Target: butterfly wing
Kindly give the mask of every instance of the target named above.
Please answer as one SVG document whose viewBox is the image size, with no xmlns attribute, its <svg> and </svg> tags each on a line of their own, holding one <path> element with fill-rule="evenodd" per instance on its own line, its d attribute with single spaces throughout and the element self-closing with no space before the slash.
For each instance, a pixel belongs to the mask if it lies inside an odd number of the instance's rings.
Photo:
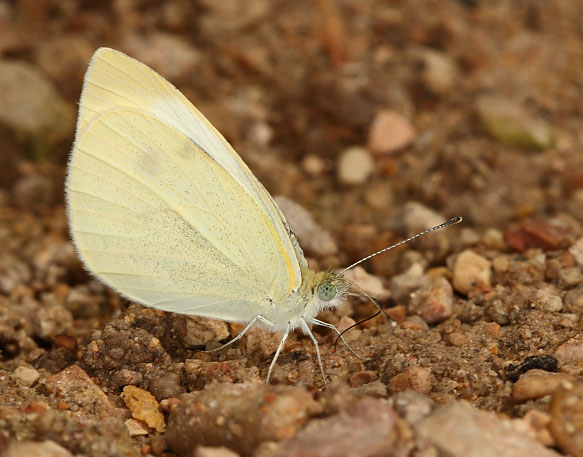
<svg viewBox="0 0 583 457">
<path fill-rule="evenodd" d="M 73 237 L 79 253 L 91 272 L 132 300 L 161 309 L 234 321 L 248 321 L 258 313 L 258 305 L 271 298 L 276 302 L 285 300 L 300 283 L 297 241 L 287 231 L 285 221 L 271 198 L 225 141 L 180 93 L 162 78 L 142 64 L 120 53 L 103 48 L 96 53 L 86 79 L 81 104 L 77 135 L 70 163 L 67 184 L 68 208 Z M 187 115 L 196 122 L 194 127 L 187 127 L 182 118 Z M 164 101 L 173 114 L 160 108 Z"/>
<path fill-rule="evenodd" d="M 143 110 L 151 113 L 190 138 L 202 149 L 219 163 L 261 207 L 271 221 L 287 250 L 295 253 L 295 261 L 292 262 L 294 287 L 298 287 L 301 281 L 300 266 L 308 267 L 304 255 L 284 216 L 272 198 L 225 139 L 195 107 L 175 87 L 153 70 L 140 62 L 118 51 L 107 48 L 99 48 L 94 55 L 86 77 L 79 114 L 78 131 L 82 132 L 96 115 L 115 107 L 126 107 Z"/>
</svg>

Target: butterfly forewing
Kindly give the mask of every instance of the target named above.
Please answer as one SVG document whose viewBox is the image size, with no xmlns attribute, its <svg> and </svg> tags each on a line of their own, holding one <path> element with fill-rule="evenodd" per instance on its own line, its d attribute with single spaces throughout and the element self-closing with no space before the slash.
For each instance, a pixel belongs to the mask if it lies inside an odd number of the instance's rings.
<svg viewBox="0 0 583 457">
<path fill-rule="evenodd" d="M 298 288 L 301 281 L 300 266 L 307 266 L 304 256 L 288 226 L 283 215 L 271 197 L 224 138 L 204 117 L 174 86 L 148 67 L 120 52 L 106 48 L 101 48 L 95 53 L 86 76 L 80 107 L 77 135 L 82 135 L 84 131 L 96 117 L 111 109 L 126 107 L 141 110 L 150 114 L 188 137 L 227 171 L 251 197 L 259 208 L 270 221 L 290 258 L 291 269 L 289 273 L 294 288 Z"/>
<path fill-rule="evenodd" d="M 240 321 L 251 320 L 257 313 L 257 306 L 269 296 L 282 301 L 288 296 L 292 287 L 290 257 L 270 221 L 235 179 L 210 156 L 185 135 L 159 119 L 141 111 L 126 109 L 111 109 L 92 121 L 77 138 L 71 161 L 67 186 L 71 227 L 78 250 L 91 271 L 110 285 L 130 298 L 143 304 L 177 312 Z"/>
</svg>

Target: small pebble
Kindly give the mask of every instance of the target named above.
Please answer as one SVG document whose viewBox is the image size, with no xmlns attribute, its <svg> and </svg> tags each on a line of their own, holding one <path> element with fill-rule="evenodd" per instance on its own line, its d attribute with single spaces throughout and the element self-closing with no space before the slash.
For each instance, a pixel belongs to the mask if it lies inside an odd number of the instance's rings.
<svg viewBox="0 0 583 457">
<path fill-rule="evenodd" d="M 583 238 L 579 238 L 575 243 L 573 243 L 569 249 L 569 251 L 573 256 L 578 265 L 582 266 L 583 268 Z"/>
<path fill-rule="evenodd" d="M 266 329 L 258 327 L 250 329 L 241 340 L 241 345 L 244 354 L 245 354 L 249 357 L 253 357 L 257 360 L 267 360 L 274 354 L 281 340 L 281 335 L 275 332 L 271 332 Z"/>
<path fill-rule="evenodd" d="M 545 311 L 550 312 L 556 313 L 561 311 L 563 307 L 563 302 L 560 293 L 553 285 L 549 284 L 544 284 L 536 290 L 535 294 L 533 298 L 533 303 L 538 306 Z"/>
<path fill-rule="evenodd" d="M 375 116 L 371 125 L 368 138 L 368 149 L 374 153 L 390 153 L 405 148 L 413 142 L 416 136 L 416 132 L 410 121 L 400 114 L 391 110 L 381 110 Z"/>
<path fill-rule="evenodd" d="M 433 94 L 446 94 L 453 88 L 456 83 L 458 73 L 455 62 L 451 57 L 444 53 L 428 48 L 421 48 L 414 51 L 415 55 L 418 56 L 423 63 L 422 78 L 425 87 Z"/>
<path fill-rule="evenodd" d="M 559 346 L 555 352 L 555 357 L 563 364 L 569 364 L 579 366 L 583 366 L 583 335 L 577 335 Z"/>
<path fill-rule="evenodd" d="M 340 320 L 336 326 L 339 332 L 341 333 L 357 322 L 349 316 L 342 316 Z"/>
<path fill-rule="evenodd" d="M 406 329 L 415 330 L 419 330 L 424 331 L 430 329 L 427 323 L 422 317 L 415 315 L 409 316 L 400 324 L 402 328 Z"/>
<path fill-rule="evenodd" d="M 551 417 L 550 428 L 552 434 L 558 447 L 566 454 L 579 457 L 583 455 L 583 384 L 563 383 L 555 392 L 551 401 L 550 412 Z"/>
<path fill-rule="evenodd" d="M 31 387 L 36 383 L 40 376 L 39 372 L 35 369 L 29 366 L 19 366 L 14 370 L 14 374 L 19 384 L 25 387 Z"/>
<path fill-rule="evenodd" d="M 150 429 L 144 422 L 134 419 L 127 419 L 124 423 L 128 432 L 129 436 L 133 437 L 134 436 L 141 436 L 150 434 Z"/>
<path fill-rule="evenodd" d="M 214 447 L 198 446 L 194 453 L 194 457 L 239 457 L 239 454 L 232 450 L 228 448 L 224 447 Z"/>
<path fill-rule="evenodd" d="M 465 227 L 461 229 L 459 239 L 462 246 L 466 246 L 468 247 L 476 245 L 480 242 L 480 237 L 477 231 L 471 228 Z"/>
<path fill-rule="evenodd" d="M 400 232 L 412 235 L 437 225 L 443 222 L 447 219 L 438 212 L 418 202 L 412 201 L 407 201 L 391 219 L 389 225 L 396 230 Z M 438 231 L 431 236 L 437 236 Z"/>
<path fill-rule="evenodd" d="M 537 440 L 538 442 L 547 447 L 551 447 L 555 446 L 555 442 L 550 432 L 549 427 L 550 421 L 551 419 L 549 414 L 534 409 L 526 412 L 523 418 L 514 419 L 512 422 L 514 427 L 519 431 Z"/>
<path fill-rule="evenodd" d="M 541 118 L 533 116 L 526 111 L 523 107 L 506 97 L 487 95 L 479 98 L 477 102 L 477 112 L 484 129 L 492 136 L 501 142 L 509 145 L 541 150 L 549 148 L 554 142 L 554 133 L 551 127 Z"/>
<path fill-rule="evenodd" d="M 410 424 L 416 424 L 431 413 L 433 406 L 433 402 L 429 397 L 411 390 L 398 393 L 393 396 L 390 400 L 396 412 Z"/>
<path fill-rule="evenodd" d="M 502 256 L 495 257 L 492 261 L 492 267 L 495 273 L 506 273 L 509 269 L 510 265 L 510 261 L 509 257 L 505 255 L 500 255 Z"/>
<path fill-rule="evenodd" d="M 462 346 L 468 342 L 468 339 L 466 335 L 460 332 L 456 331 L 447 335 L 447 342 L 453 346 Z"/>
<path fill-rule="evenodd" d="M 413 366 L 403 372 L 394 376 L 390 381 L 390 388 L 392 393 L 403 392 L 407 390 L 411 390 L 423 394 L 427 394 L 431 391 L 432 385 L 430 372 L 426 369 L 421 367 Z"/>
<path fill-rule="evenodd" d="M 188 78 L 197 67 L 201 57 L 199 52 L 189 43 L 180 37 L 164 33 L 153 33 L 138 39 L 134 34 L 128 34 L 122 48 L 130 55 L 149 66 L 159 71 L 163 71 L 165 77 L 170 81 L 182 78 Z"/>
<path fill-rule="evenodd" d="M 411 443 L 402 437 L 402 433 L 411 433 L 406 425 L 400 422 L 397 414 L 389 407 L 384 399 L 365 397 L 347 403 L 339 413 L 313 421 L 307 426 L 300 430 L 296 435 L 282 443 L 276 452 L 269 453 L 269 457 L 317 457 L 347 457 L 404 456 L 409 453 Z"/>
<path fill-rule="evenodd" d="M 544 396 L 553 394 L 558 389 L 562 383 L 572 380 L 571 376 L 564 373 L 554 373 L 536 369 L 527 372 L 520 376 L 519 380 L 513 385 L 512 392 L 512 399 L 517 403 L 521 403 L 526 401 L 544 397 Z"/>
<path fill-rule="evenodd" d="M 227 322 L 195 316 L 184 316 L 185 322 L 185 332 L 181 340 L 186 347 L 196 347 L 205 346 L 211 342 L 218 342 L 227 339 L 230 335 Z"/>
<path fill-rule="evenodd" d="M 365 183 L 374 171 L 375 167 L 374 161 L 371 155 L 366 148 L 355 146 L 346 149 L 342 151 L 338 159 L 337 172 L 338 179 L 341 184 L 350 185 L 359 185 Z"/>
<path fill-rule="evenodd" d="M 556 452 L 546 448 L 537 441 L 515 429 L 509 419 L 493 412 L 483 411 L 474 407 L 466 401 L 456 401 L 438 408 L 416 425 L 417 439 L 427 440 L 437 448 L 437 453 L 432 455 L 455 457 L 559 457 Z"/>
<path fill-rule="evenodd" d="M 454 289 L 462 294 L 467 295 L 475 289 L 489 288 L 491 285 L 491 262 L 485 258 L 477 254 L 470 250 L 465 250 L 458 256 L 453 269 L 453 277 L 452 281 Z"/>
<path fill-rule="evenodd" d="M 347 271 L 344 275 L 345 278 L 357 285 L 373 298 L 383 301 L 389 299 L 391 291 L 385 288 L 382 281 L 379 277 L 370 274 L 363 268 L 359 266 Z M 361 293 L 358 287 L 354 287 L 354 293 Z"/>
<path fill-rule="evenodd" d="M 578 265 L 574 266 L 566 267 L 560 269 L 558 273 L 558 280 L 559 284 L 562 288 L 567 289 L 583 284 L 583 268 Z"/>
<path fill-rule="evenodd" d="M 159 405 L 154 396 L 149 392 L 134 386 L 126 386 L 120 396 L 128 408 L 131 412 L 133 417 L 146 423 L 148 427 L 152 428 L 159 432 L 163 432 L 166 427 L 164 417 L 160 411 Z"/>
<path fill-rule="evenodd" d="M 356 387 L 361 387 L 361 386 L 372 382 L 376 380 L 378 376 L 376 371 L 367 370 L 363 370 L 355 373 L 350 376 L 349 380 L 351 387 L 355 388 Z"/>
<path fill-rule="evenodd" d="M 487 247 L 501 251 L 504 251 L 507 247 L 504 237 L 503 233 L 499 230 L 495 228 L 488 228 L 483 234 L 481 238 L 481 242 Z"/>
<path fill-rule="evenodd" d="M 366 203 L 371 209 L 385 211 L 387 208 L 391 207 L 394 199 L 393 191 L 389 183 L 385 181 L 373 181 L 368 184 L 364 190 L 365 191 L 364 198 Z"/>
<path fill-rule="evenodd" d="M 184 393 L 185 389 L 182 385 L 180 374 L 169 372 L 161 375 L 161 376 L 154 379 L 148 384 L 148 391 L 152 393 L 158 402 L 168 398 L 177 397 Z"/>
<path fill-rule="evenodd" d="M 47 378 L 45 385 L 46 389 L 49 393 L 65 400 L 69 405 L 86 405 L 90 404 L 92 408 L 98 415 L 109 416 L 113 414 L 115 410 L 107 396 L 100 387 L 96 385 L 86 372 L 77 365 L 72 365 L 58 373 Z"/>
<path fill-rule="evenodd" d="M 578 314 L 583 312 L 583 285 L 572 289 L 566 292 L 564 300 L 564 311 L 572 313 Z"/>
<path fill-rule="evenodd" d="M 558 249 L 561 243 L 570 233 L 569 229 L 555 225 L 545 221 L 527 221 L 511 229 L 507 230 L 504 234 L 505 241 L 511 249 L 520 252 L 524 252 L 532 248 L 539 248 L 545 250 L 553 250 Z"/>
<path fill-rule="evenodd" d="M 445 321 L 451 316 L 453 308 L 453 290 L 451 285 L 448 280 L 442 277 L 436 277 L 424 283 L 417 291 L 412 293 L 409 305 L 409 312 L 420 316 L 429 324 L 439 323 Z"/>
<path fill-rule="evenodd" d="M 326 165 L 323 159 L 318 156 L 313 154 L 309 154 L 304 157 L 301 162 L 302 169 L 309 175 L 313 177 L 317 177 L 322 175 L 326 170 Z"/>
<path fill-rule="evenodd" d="M 419 288 L 425 279 L 423 272 L 423 266 L 417 262 L 411 266 L 408 270 L 398 275 L 393 276 L 390 281 L 390 289 L 393 300 L 399 304 L 405 304 L 409 302 L 411 293 Z"/>
<path fill-rule="evenodd" d="M 37 146 L 44 145 L 46 140 L 50 137 L 51 141 L 59 141 L 69 136 L 73 128 L 73 115 L 68 103 L 63 99 L 52 83 L 37 67 L 27 63 L 13 59 L 2 59 L 0 63 L 0 86 L 2 90 L 0 94 L 0 125 L 19 133 L 30 137 Z M 37 179 L 44 179 L 41 175 Z"/>
<path fill-rule="evenodd" d="M 279 207 L 286 217 L 289 224 L 303 249 L 308 253 L 319 257 L 323 257 L 334 254 L 339 250 L 331 234 L 316 223 L 309 211 L 297 203 L 284 196 L 276 196 L 274 199 Z"/>
</svg>

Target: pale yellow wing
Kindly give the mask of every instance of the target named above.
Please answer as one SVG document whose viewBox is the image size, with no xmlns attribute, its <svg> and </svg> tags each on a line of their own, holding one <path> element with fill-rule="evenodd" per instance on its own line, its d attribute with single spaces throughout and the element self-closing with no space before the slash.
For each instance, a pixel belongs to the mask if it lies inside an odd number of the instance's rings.
<svg viewBox="0 0 583 457">
<path fill-rule="evenodd" d="M 166 121 L 141 110 L 118 107 L 107 110 L 80 126 L 71 158 L 67 183 L 68 208 L 72 234 L 80 255 L 91 272 L 132 300 L 161 309 L 234 321 L 248 321 L 257 315 L 262 305 L 270 299 L 281 302 L 290 295 L 294 284 L 294 253 L 280 236 L 271 216 L 253 195 L 244 190 L 239 181 L 202 147 Z M 86 88 L 85 96 L 93 95 L 91 88 Z"/>
<path fill-rule="evenodd" d="M 93 56 L 86 77 L 80 105 L 78 132 L 82 132 L 99 113 L 118 107 L 126 107 L 142 110 L 150 113 L 190 138 L 225 169 L 259 205 L 271 221 L 286 250 L 295 253 L 292 257 L 291 283 L 294 289 L 299 287 L 301 281 L 300 266 L 307 267 L 307 263 L 301 250 L 283 215 L 269 194 L 225 139 L 191 103 L 175 87 L 153 70 L 140 62 L 120 52 L 107 48 L 99 48 Z"/>
</svg>

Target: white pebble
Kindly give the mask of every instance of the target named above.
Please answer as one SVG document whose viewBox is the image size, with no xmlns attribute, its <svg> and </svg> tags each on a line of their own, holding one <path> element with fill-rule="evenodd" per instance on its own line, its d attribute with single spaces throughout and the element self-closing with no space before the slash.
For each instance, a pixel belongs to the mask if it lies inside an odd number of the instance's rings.
<svg viewBox="0 0 583 457">
<path fill-rule="evenodd" d="M 340 183 L 348 185 L 357 185 L 365 183 L 374 171 L 375 165 L 372 157 L 368 150 L 362 147 L 355 146 L 346 149 L 341 153 L 338 162 L 337 175 Z"/>
</svg>

